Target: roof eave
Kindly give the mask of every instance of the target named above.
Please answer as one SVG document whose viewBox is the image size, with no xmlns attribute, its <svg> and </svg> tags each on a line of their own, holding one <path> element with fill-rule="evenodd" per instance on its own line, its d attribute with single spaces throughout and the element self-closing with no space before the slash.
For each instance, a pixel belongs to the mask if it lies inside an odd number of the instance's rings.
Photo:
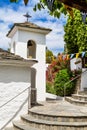
<svg viewBox="0 0 87 130">
<path fill-rule="evenodd" d="M 17 24 L 14 24 L 13 26 L 7 34 L 6 36 L 10 38 L 11 38 L 18 29 L 24 29 L 24 30 L 36 32 L 46 34 L 50 33 L 52 30 L 51 29 L 39 28 L 29 27 L 21 26 Z"/>
<path fill-rule="evenodd" d="M 9 38 L 10 38 L 16 33 L 17 29 L 17 28 L 14 24 L 13 26 L 10 30 L 10 32 L 9 30 L 6 36 Z"/>
<path fill-rule="evenodd" d="M 37 63 L 38 63 L 38 61 L 33 59 L 21 61 L 22 60 L 9 60 L 3 59 L 1 60 L 0 61 L 0 65 L 3 65 L 8 66 L 8 65 L 10 66 L 14 66 L 18 67 L 16 66 L 21 67 L 19 66 L 24 67 L 30 67 Z"/>
</svg>

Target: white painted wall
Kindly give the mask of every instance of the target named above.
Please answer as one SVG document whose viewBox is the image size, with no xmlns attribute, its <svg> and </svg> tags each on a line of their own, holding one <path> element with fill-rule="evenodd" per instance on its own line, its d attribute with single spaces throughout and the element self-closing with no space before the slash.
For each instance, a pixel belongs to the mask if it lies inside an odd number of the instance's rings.
<svg viewBox="0 0 87 130">
<path fill-rule="evenodd" d="M 13 45 L 14 41 L 16 44 L 18 41 L 18 32 L 16 32 L 11 40 L 11 50 L 10 48 L 11 53 L 15 53 L 14 50 Z M 16 50 L 16 45 L 15 48 Z"/>
<path fill-rule="evenodd" d="M 46 69 L 45 60 L 45 45 L 37 45 L 37 51 L 36 58 L 39 62 L 39 63 L 34 65 L 33 67 L 36 68 L 37 73 L 36 74 L 36 81 L 37 95 L 37 100 L 40 101 L 44 101 L 46 97 L 45 98 L 46 86 L 46 76 L 45 69 L 46 71 L 45 67 Z"/>
<path fill-rule="evenodd" d="M 83 91 L 85 87 L 86 89 L 87 87 L 87 72 L 85 72 L 83 71 L 85 71 L 87 70 L 87 68 L 82 69 L 82 71 L 83 72 L 85 73 L 81 73 L 83 74 L 81 76 L 81 91 Z"/>
<path fill-rule="evenodd" d="M 81 69 L 82 69 L 82 63 L 81 62 L 77 64 L 75 64 L 75 62 L 81 60 L 80 58 L 74 58 L 70 60 L 70 66 L 71 70 L 73 70 L 78 69 L 76 70 Z"/>
<path fill-rule="evenodd" d="M 27 48 L 27 43 L 21 42 L 17 42 L 16 45 L 16 49 L 15 54 L 20 56 L 26 59 L 27 57 L 27 50 L 26 52 Z"/>
<path fill-rule="evenodd" d="M 45 34 L 33 32 L 21 30 L 18 30 L 18 41 L 20 42 L 24 42 L 25 44 L 28 40 L 32 40 L 32 38 L 34 42 L 35 40 L 37 44 L 45 44 L 43 43 L 45 38 Z"/>
<path fill-rule="evenodd" d="M 19 84 L 23 86 L 23 84 L 29 86 L 27 85 L 31 86 L 30 85 L 31 78 L 30 80 L 31 75 L 30 77 L 31 73 L 30 69 L 26 67 L 22 67 L 10 66 L 3 66 L 5 65 L 1 66 L 0 64 L 0 84 L 4 84 L 2 85 L 5 86 L 8 84 L 10 85 L 12 82 L 14 86 Z"/>
<path fill-rule="evenodd" d="M 46 97 L 45 98 L 46 86 L 46 80 L 45 67 L 46 69 L 45 62 L 45 51 L 46 41 L 45 34 L 40 33 L 32 32 L 22 30 L 18 30 L 16 35 L 12 37 L 12 42 L 15 41 L 16 38 L 16 54 L 21 56 L 22 57 L 26 59 L 27 57 L 27 44 L 28 40 L 33 40 L 36 44 L 36 59 L 38 62 L 37 64 L 33 66 L 36 70 L 36 81 L 37 97 L 37 101 L 45 101 Z M 12 51 L 12 48 L 11 49 Z"/>
</svg>

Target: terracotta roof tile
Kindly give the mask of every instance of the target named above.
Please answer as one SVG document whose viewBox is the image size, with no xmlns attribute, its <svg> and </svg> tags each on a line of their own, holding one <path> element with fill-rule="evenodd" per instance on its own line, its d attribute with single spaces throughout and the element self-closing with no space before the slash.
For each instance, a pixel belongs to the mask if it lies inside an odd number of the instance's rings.
<svg viewBox="0 0 87 130">
<path fill-rule="evenodd" d="M 15 60 L 23 60 L 21 61 L 26 60 L 21 57 L 17 55 L 14 55 L 14 54 L 0 48 L 0 59 L 4 59 Z"/>
</svg>

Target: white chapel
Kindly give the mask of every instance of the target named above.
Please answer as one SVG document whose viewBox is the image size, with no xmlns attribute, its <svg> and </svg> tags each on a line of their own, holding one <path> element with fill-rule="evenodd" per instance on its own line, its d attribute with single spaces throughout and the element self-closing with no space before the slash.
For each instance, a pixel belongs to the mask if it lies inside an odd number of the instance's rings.
<svg viewBox="0 0 87 130">
<path fill-rule="evenodd" d="M 18 55 L 24 58 L 25 59 L 29 60 L 30 59 L 35 59 L 39 62 L 38 63 L 33 65 L 31 72 L 31 92 L 32 98 L 31 96 L 32 103 L 38 101 L 45 101 L 46 97 L 45 95 L 46 93 L 46 80 L 45 67 L 46 69 L 45 62 L 45 57 L 46 41 L 46 36 L 51 30 L 52 29 L 48 29 L 41 27 L 40 27 L 34 24 L 29 22 L 24 22 L 26 23 L 15 23 L 11 29 L 8 33 L 7 35 L 10 39 L 11 37 L 11 47 L 10 51 L 16 55 Z"/>
</svg>

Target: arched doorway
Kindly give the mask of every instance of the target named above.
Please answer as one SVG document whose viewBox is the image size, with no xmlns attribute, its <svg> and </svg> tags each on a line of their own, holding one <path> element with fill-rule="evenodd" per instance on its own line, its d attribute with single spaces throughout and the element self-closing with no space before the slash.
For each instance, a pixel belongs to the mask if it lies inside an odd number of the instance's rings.
<svg viewBox="0 0 87 130">
<path fill-rule="evenodd" d="M 27 45 L 27 58 L 34 58 L 35 60 L 36 56 L 36 45 L 34 41 L 32 40 L 28 40 Z"/>
</svg>

